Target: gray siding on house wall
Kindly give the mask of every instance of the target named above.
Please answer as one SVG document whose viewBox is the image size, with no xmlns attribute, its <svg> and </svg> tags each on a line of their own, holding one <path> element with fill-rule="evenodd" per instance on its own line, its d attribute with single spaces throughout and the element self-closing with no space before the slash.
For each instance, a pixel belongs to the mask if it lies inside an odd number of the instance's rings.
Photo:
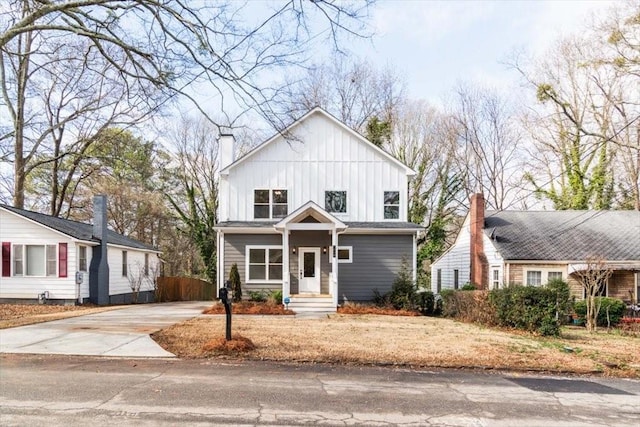
<svg viewBox="0 0 640 427">
<path fill-rule="evenodd" d="M 248 291 L 273 290 L 281 290 L 282 286 L 278 284 L 268 283 L 256 283 L 246 284 L 246 277 L 245 249 L 247 245 L 265 245 L 282 246 L 282 236 L 279 234 L 225 234 L 224 270 L 223 274 L 224 280 L 228 280 L 230 270 L 233 263 L 237 264 L 243 291 L 246 298 Z"/>
<path fill-rule="evenodd" d="M 339 240 L 339 246 L 352 246 L 352 263 L 340 263 L 338 268 L 339 300 L 360 301 L 370 301 L 373 297 L 373 290 L 377 289 L 382 295 L 390 290 L 405 258 L 408 268 L 412 270 L 413 242 L 413 235 L 340 235 Z"/>
</svg>

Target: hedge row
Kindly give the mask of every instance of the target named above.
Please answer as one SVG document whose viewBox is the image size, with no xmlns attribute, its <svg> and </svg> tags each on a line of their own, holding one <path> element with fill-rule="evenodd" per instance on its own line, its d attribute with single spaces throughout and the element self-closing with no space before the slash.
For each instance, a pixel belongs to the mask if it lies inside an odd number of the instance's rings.
<svg viewBox="0 0 640 427">
<path fill-rule="evenodd" d="M 489 291 L 470 291 L 464 292 L 447 290 L 441 293 L 443 305 L 443 315 L 466 321 L 479 323 L 491 326 L 495 325 L 515 328 L 544 335 L 558 335 L 562 322 L 571 309 L 571 299 L 568 285 L 561 281 L 554 281 L 545 287 L 515 286 Z"/>
</svg>

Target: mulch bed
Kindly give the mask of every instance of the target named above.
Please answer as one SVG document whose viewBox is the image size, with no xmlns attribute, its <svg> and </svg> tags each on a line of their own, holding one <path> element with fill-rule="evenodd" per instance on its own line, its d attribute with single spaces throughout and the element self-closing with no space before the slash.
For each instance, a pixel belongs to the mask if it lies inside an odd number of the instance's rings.
<svg viewBox="0 0 640 427">
<path fill-rule="evenodd" d="M 338 308 L 337 312 L 341 314 L 352 314 L 357 315 L 370 314 L 377 315 L 400 316 L 421 316 L 421 312 L 410 310 L 399 310 L 392 307 L 382 307 L 364 304 L 354 304 L 350 303 Z"/>
<path fill-rule="evenodd" d="M 232 313 L 235 314 L 264 315 L 292 315 L 296 314 L 294 311 L 286 309 L 281 305 L 264 303 L 260 302 L 243 301 L 232 304 Z M 223 304 L 215 304 L 202 312 L 205 314 L 225 314 L 225 309 Z"/>
</svg>

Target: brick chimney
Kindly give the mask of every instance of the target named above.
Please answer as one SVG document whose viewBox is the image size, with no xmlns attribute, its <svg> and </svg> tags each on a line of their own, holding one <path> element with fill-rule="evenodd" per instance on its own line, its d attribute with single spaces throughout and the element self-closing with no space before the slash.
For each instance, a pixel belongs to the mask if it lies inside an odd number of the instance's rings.
<svg viewBox="0 0 640 427">
<path fill-rule="evenodd" d="M 488 264 L 483 245 L 484 214 L 485 210 L 485 201 L 482 193 L 476 193 L 471 196 L 470 203 L 470 280 L 478 289 L 488 289 Z"/>
</svg>

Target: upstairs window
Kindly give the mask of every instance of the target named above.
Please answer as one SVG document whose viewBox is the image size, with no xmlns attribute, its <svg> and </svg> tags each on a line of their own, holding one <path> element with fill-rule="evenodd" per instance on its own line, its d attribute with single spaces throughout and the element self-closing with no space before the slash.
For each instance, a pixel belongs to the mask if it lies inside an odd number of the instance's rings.
<svg viewBox="0 0 640 427">
<path fill-rule="evenodd" d="M 384 191 L 384 219 L 399 219 L 400 207 L 400 195 L 399 191 Z"/>
<path fill-rule="evenodd" d="M 262 189 L 258 190 L 254 190 L 254 219 L 266 219 L 283 218 L 287 216 L 288 212 L 288 195 L 287 190 L 281 189 L 267 190 L 269 189 Z"/>
<path fill-rule="evenodd" d="M 347 191 L 325 191 L 325 211 L 332 213 L 347 213 Z"/>
</svg>

